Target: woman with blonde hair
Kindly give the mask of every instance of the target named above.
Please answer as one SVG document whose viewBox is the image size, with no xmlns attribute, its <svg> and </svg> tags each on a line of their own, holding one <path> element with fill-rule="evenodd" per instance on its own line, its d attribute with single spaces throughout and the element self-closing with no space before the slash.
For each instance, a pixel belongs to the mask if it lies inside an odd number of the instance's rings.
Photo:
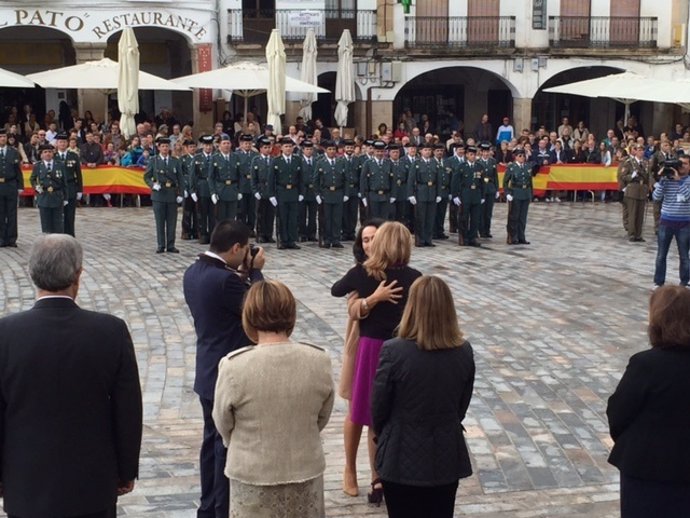
<svg viewBox="0 0 690 518">
<path fill-rule="evenodd" d="M 325 459 L 319 432 L 326 426 L 332 410 L 334 395 L 330 358 L 325 350 L 317 346 L 292 342 L 289 338 L 296 323 L 296 302 L 290 290 L 279 281 L 262 281 L 253 284 L 246 294 L 242 314 L 242 326 L 249 339 L 258 345 L 235 350 L 220 361 L 212 415 L 217 429 L 228 449 L 225 474 L 230 480 L 230 517 L 238 518 L 321 518 L 325 516 L 323 486 Z"/>
<path fill-rule="evenodd" d="M 363 264 L 357 264 L 340 280 L 334 284 L 331 291 L 333 296 L 342 297 L 355 291 L 361 299 L 361 309 L 366 317 L 360 320 L 360 331 L 352 380 L 352 390 L 348 418 L 354 425 L 371 427 L 371 389 L 379 358 L 379 352 L 384 341 L 393 337 L 406 303 L 408 289 L 422 273 L 408 266 L 413 240 L 409 230 L 400 222 L 386 222 L 376 231 L 369 256 Z M 374 465 L 375 437 L 370 433 L 368 442 L 372 479 L 371 485 L 372 489 L 368 496 L 369 502 L 380 505 L 383 498 L 383 489 Z M 346 469 L 345 489 L 356 487 L 356 472 L 353 461 L 349 459 Z M 383 295 L 379 289 L 389 288 Z M 350 447 L 346 445 L 346 450 L 351 451 Z"/>
<path fill-rule="evenodd" d="M 416 518 L 423 516 L 438 518 L 452 518 L 459 479 L 470 476 L 472 472 L 468 451 L 464 438 L 462 424 L 472 396 L 475 368 L 472 349 L 461 333 L 451 292 L 447 284 L 437 276 L 422 276 L 413 283 L 396 338 L 383 344 L 373 387 L 372 404 L 373 426 L 378 438 L 376 460 L 376 467 L 382 481 L 389 518 Z"/>
</svg>

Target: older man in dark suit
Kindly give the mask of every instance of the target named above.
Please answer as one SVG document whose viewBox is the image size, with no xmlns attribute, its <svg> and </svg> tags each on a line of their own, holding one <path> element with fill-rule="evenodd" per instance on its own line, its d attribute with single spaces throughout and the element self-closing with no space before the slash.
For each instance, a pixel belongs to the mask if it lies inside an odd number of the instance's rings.
<svg viewBox="0 0 690 518">
<path fill-rule="evenodd" d="M 243 223 L 235 220 L 223 220 L 217 224 L 211 236 L 210 250 L 200 254 L 197 260 L 185 271 L 183 284 L 185 299 L 192 315 L 197 336 L 196 373 L 194 391 L 199 395 L 204 419 L 204 430 L 200 456 L 201 498 L 197 518 L 227 518 L 229 510 L 229 481 L 225 476 L 226 450 L 213 422 L 212 413 L 219 360 L 232 351 L 251 344 L 242 327 L 242 308 L 244 295 L 251 283 L 263 278 L 261 272 L 265 260 L 263 249 L 250 247 L 249 242 L 250 229 Z"/>
<path fill-rule="evenodd" d="M 32 309 L 0 319 L 0 445 L 1 481 L 5 509 L 9 517 L 21 518 L 70 517 L 106 518 L 114 516 L 117 496 L 132 491 L 137 476 L 142 432 L 142 399 L 134 348 L 125 322 L 113 316 L 80 309 L 75 302 L 82 269 L 82 248 L 73 237 L 63 234 L 48 234 L 38 238 L 34 245 L 29 264 L 30 275 L 37 288 L 38 299 Z"/>
</svg>

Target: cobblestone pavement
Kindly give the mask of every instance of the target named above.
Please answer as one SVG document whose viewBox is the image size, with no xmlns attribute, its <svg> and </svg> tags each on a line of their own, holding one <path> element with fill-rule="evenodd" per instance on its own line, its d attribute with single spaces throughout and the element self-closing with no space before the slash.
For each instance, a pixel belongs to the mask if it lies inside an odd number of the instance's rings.
<svg viewBox="0 0 690 518">
<path fill-rule="evenodd" d="M 646 224 L 647 243 L 629 243 L 621 230 L 619 204 L 539 204 L 531 204 L 527 234 L 531 246 L 509 247 L 504 244 L 505 205 L 497 206 L 493 239 L 480 249 L 458 247 L 449 240 L 432 249 L 414 249 L 412 264 L 423 272 L 441 275 L 452 287 L 462 328 L 475 349 L 477 372 L 475 392 L 465 424 L 475 474 L 459 484 L 457 515 L 477 517 L 612 517 L 618 515 L 617 471 L 605 462 L 611 445 L 605 417 L 605 405 L 631 354 L 646 347 L 646 306 L 651 287 L 655 247 L 649 214 Z M 78 301 L 82 307 L 116 314 L 128 321 L 137 351 L 145 402 L 145 426 L 140 477 L 134 492 L 120 500 L 120 515 L 159 518 L 192 517 L 198 499 L 198 451 L 202 427 L 199 403 L 193 392 L 195 336 L 181 290 L 182 272 L 204 248 L 196 243 L 179 241 L 180 255 L 156 255 L 153 217 L 150 208 L 79 208 L 76 231 L 85 248 L 85 271 Z M 330 297 L 329 286 L 352 265 L 350 250 L 322 250 L 310 244 L 297 251 L 278 251 L 270 244 L 266 273 L 289 284 L 300 303 L 295 337 L 328 347 L 338 376 L 345 323 L 345 301 Z M 25 268 L 32 238 L 39 230 L 37 210 L 23 207 L 19 212 L 20 228 L 19 249 L 0 249 L 0 315 L 31 307 L 34 294 Z M 349 498 L 340 491 L 343 462 L 341 433 L 345 404 L 339 400 L 323 437 L 327 456 L 326 482 L 327 516 L 385 516 L 385 510 L 369 507 L 364 496 Z M 368 479 L 365 449 L 361 449 L 359 475 L 362 492 Z M 669 282 L 675 282 L 677 258 L 673 249 L 669 258 Z"/>
</svg>

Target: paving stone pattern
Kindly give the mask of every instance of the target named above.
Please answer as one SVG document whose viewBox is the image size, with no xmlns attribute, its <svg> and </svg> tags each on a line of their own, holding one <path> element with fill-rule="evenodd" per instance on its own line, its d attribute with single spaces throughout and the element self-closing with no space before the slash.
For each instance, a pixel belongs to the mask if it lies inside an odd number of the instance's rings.
<svg viewBox="0 0 690 518">
<path fill-rule="evenodd" d="M 482 249 L 459 247 L 451 241 L 439 242 L 437 248 L 414 249 L 411 264 L 425 273 L 440 275 L 451 285 L 463 331 L 474 347 L 477 370 L 475 391 L 465 423 L 475 474 L 461 482 L 456 507 L 458 517 L 613 517 L 618 515 L 618 475 L 606 461 L 611 444 L 605 417 L 606 400 L 616 386 L 630 355 L 646 347 L 646 308 L 651 286 L 655 249 L 649 210 L 645 232 L 647 243 L 628 243 L 621 228 L 619 204 L 563 203 L 559 205 L 531 204 L 527 232 L 531 246 L 506 246 L 504 233 L 505 205 L 497 205 L 492 240 L 485 240 Z M 114 313 L 128 321 L 136 347 L 144 396 L 145 425 L 140 475 L 135 491 L 119 501 L 120 515 L 153 518 L 194 517 L 198 498 L 198 454 L 202 425 L 200 407 L 192 390 L 195 358 L 195 333 L 180 289 L 183 271 L 205 247 L 189 241 L 177 241 L 182 254 L 155 255 L 155 233 L 151 208 L 80 208 L 77 212 L 77 233 L 85 249 L 84 275 L 78 301 L 83 308 Z M 266 275 L 287 282 L 300 303 L 295 338 L 326 346 L 332 356 L 335 379 L 339 374 L 346 312 L 344 300 L 330 297 L 330 286 L 353 264 L 351 250 L 323 250 L 310 243 L 297 251 L 279 251 L 269 244 Z M 325 481 L 328 517 L 385 516 L 385 509 L 368 506 L 364 494 L 368 471 L 365 448 L 359 454 L 360 497 L 350 499 L 341 492 L 341 475 L 344 462 L 341 433 L 346 404 L 339 399 L 323 436 L 327 459 Z M 6 315 L 32 306 L 34 294 L 26 269 L 32 238 L 39 232 L 38 211 L 23 207 L 19 213 L 20 229 L 19 248 L 0 249 L 0 315 Z M 677 258 L 673 247 L 669 257 L 669 282 L 677 282 Z"/>
</svg>

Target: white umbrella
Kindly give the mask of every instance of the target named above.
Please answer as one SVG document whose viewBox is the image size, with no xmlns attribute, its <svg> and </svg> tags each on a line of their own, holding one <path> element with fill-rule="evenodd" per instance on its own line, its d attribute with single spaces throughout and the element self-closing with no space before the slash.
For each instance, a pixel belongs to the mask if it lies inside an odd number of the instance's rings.
<svg viewBox="0 0 690 518">
<path fill-rule="evenodd" d="M 309 28 L 306 35 L 303 45 L 303 56 L 301 70 L 301 80 L 306 83 L 317 85 L 318 80 L 317 75 L 317 42 L 315 32 L 313 28 Z M 317 100 L 317 93 L 305 93 L 301 98 L 301 108 L 298 115 L 302 117 L 307 121 L 312 119 L 312 111 L 311 104 Z"/>
<path fill-rule="evenodd" d="M 285 49 L 278 29 L 273 29 L 266 48 L 266 56 L 268 65 L 269 77 L 269 82 L 267 91 L 268 111 L 266 123 L 273 126 L 274 130 L 279 134 L 282 130 L 282 126 L 280 117 L 285 111 L 285 101 L 286 91 L 285 80 L 286 58 Z"/>
<path fill-rule="evenodd" d="M 345 29 L 338 43 L 338 59 L 335 97 L 337 104 L 334 116 L 337 124 L 341 128 L 347 124 L 348 109 L 348 105 L 356 100 L 352 69 L 353 67 L 353 44 L 349 29 Z"/>
<path fill-rule="evenodd" d="M 545 93 L 558 93 L 591 97 L 600 97 L 611 98 L 625 105 L 625 121 L 626 125 L 629 114 L 629 108 L 632 103 L 639 101 L 674 103 L 682 105 L 690 103 L 690 84 L 686 81 L 675 81 L 645 76 L 631 72 L 625 72 L 573 83 L 545 89 Z"/>
<path fill-rule="evenodd" d="M 136 128 L 134 117 L 139 110 L 138 88 L 139 82 L 139 69 L 140 57 L 137 40 L 131 27 L 127 27 L 123 31 L 118 46 L 119 73 L 118 94 L 118 107 L 121 113 L 120 126 L 122 133 L 126 139 L 135 134 Z"/>
<path fill-rule="evenodd" d="M 27 78 L 45 88 L 69 89 L 73 88 L 82 89 L 92 89 L 110 91 L 114 91 L 118 88 L 119 78 L 119 66 L 117 62 L 107 58 L 96 61 L 90 61 L 82 64 L 55 69 L 28 75 Z M 185 86 L 139 70 L 139 90 L 159 90 L 182 91 L 190 90 Z"/>
<path fill-rule="evenodd" d="M 19 74 L 0 68 L 0 87 L 25 88 L 34 88 L 35 86 L 34 82 L 23 76 Z"/>
<path fill-rule="evenodd" d="M 245 99 L 244 108 L 245 121 L 247 113 L 248 98 L 263 93 L 268 89 L 269 81 L 269 75 L 267 65 L 250 62 L 236 62 L 225 67 L 173 79 L 172 81 L 191 88 L 198 88 L 221 89 L 231 91 L 233 95 L 238 95 Z M 290 77 L 285 75 L 285 92 L 302 93 L 330 93 L 325 89 Z"/>
</svg>

